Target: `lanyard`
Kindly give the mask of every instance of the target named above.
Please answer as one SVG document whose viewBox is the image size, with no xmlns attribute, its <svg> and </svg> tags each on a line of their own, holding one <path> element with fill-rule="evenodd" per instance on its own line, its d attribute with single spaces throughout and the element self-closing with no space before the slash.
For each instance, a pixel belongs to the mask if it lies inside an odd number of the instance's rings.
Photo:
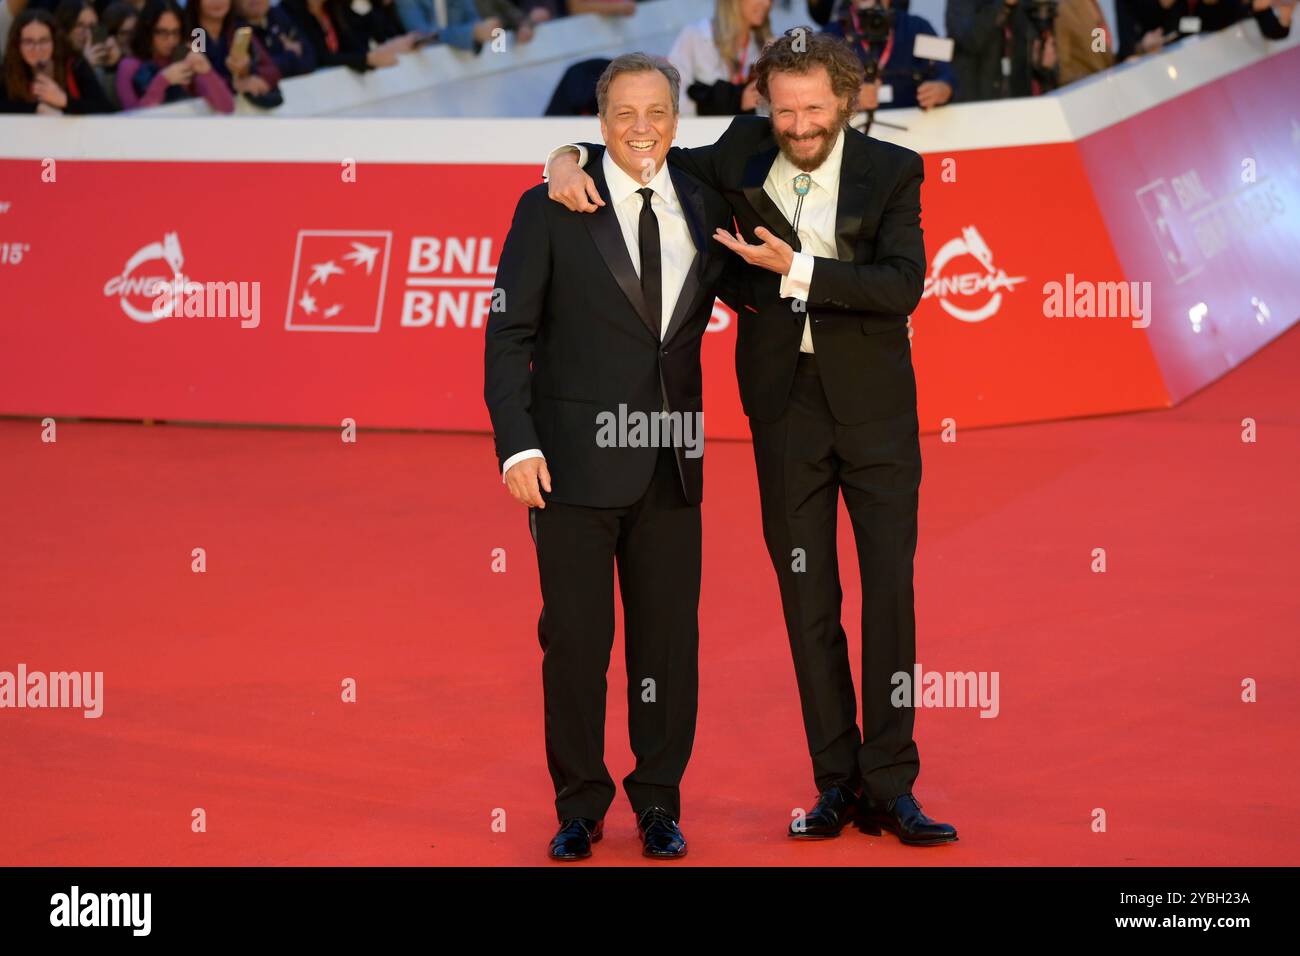
<svg viewBox="0 0 1300 956">
<path fill-rule="evenodd" d="M 732 82 L 737 84 L 745 82 L 747 71 L 748 48 L 750 40 L 747 34 L 745 45 L 741 50 L 738 59 L 737 66 L 732 75 Z"/>
</svg>

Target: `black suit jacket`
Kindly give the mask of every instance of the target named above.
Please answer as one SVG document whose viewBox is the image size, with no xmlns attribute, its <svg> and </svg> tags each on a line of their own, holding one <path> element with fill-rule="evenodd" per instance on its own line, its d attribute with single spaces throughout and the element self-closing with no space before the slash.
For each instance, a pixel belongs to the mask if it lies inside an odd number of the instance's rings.
<svg viewBox="0 0 1300 956">
<path fill-rule="evenodd" d="M 522 195 L 500 256 L 495 282 L 504 308 L 489 315 L 485 339 L 485 399 L 491 415 L 499 465 L 517 452 L 536 447 L 544 453 L 554 488 L 544 500 L 597 507 L 629 506 L 649 487 L 659 447 L 601 447 L 597 440 L 599 413 L 639 412 L 657 415 L 664 407 L 687 416 L 702 412 L 701 341 L 717 295 L 738 307 L 727 276 L 736 273 L 731 253 L 710 238 L 716 228 L 730 223 L 731 213 L 723 198 L 678 168 L 668 170 L 687 219 L 696 251 L 665 336 L 660 338 L 661 316 L 650 316 L 599 163 L 590 171 L 606 204 L 593 214 L 571 212 L 548 199 L 546 185 L 534 186 Z M 693 503 L 702 499 L 703 459 L 678 446 L 676 456 L 686 498 Z"/>
<path fill-rule="evenodd" d="M 923 295 L 926 259 L 920 219 L 921 156 L 915 152 L 845 128 L 836 225 L 837 259 L 816 257 L 806 312 L 794 311 L 792 299 L 779 298 L 780 275 L 740 262 L 736 293 L 741 297 L 735 365 L 745 413 L 761 421 L 774 421 L 783 414 L 793 381 L 805 317 L 809 319 L 820 373 L 833 416 L 842 424 L 855 424 L 916 411 L 916 387 L 905 323 Z M 762 187 L 778 151 L 768 117 L 738 116 L 714 145 L 690 149 L 671 148 L 668 158 L 670 168 L 683 169 L 724 195 L 748 243 L 760 243 L 753 230 L 761 225 L 795 246 L 794 230 Z M 589 174 L 598 164 L 601 147 L 587 144 Z"/>
</svg>

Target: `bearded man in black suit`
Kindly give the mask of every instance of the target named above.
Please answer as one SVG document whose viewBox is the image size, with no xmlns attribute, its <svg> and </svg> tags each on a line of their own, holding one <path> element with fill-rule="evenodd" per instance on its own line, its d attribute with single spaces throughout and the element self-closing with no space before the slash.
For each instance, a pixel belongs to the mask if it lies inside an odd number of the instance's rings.
<svg viewBox="0 0 1300 956">
<path fill-rule="evenodd" d="M 894 706 L 896 675 L 911 677 L 916 659 L 913 575 L 921 468 L 915 382 L 907 324 L 922 295 L 926 261 L 920 218 L 921 156 L 910 150 L 871 138 L 848 125 L 865 75 L 859 59 L 843 41 L 804 26 L 772 42 L 755 65 L 756 88 L 770 106 L 770 118 L 742 115 L 709 147 L 669 150 L 667 162 L 723 193 L 740 231 L 716 230 L 715 239 L 743 260 L 735 369 L 753 440 L 765 540 L 777 577 L 818 796 L 812 811 L 789 826 L 791 838 L 833 838 L 855 817 L 868 833 L 888 829 L 910 846 L 955 842 L 956 828 L 925 816 L 911 789 L 920 769 L 911 702 Z M 837 506 L 841 494 L 853 525 L 861 579 L 862 726 L 860 730 L 841 608 L 836 539 Z M 583 144 L 554 149 L 548 161 L 551 199 L 578 213 L 601 209 L 601 200 L 581 166 L 595 164 L 599 146 Z"/>
</svg>

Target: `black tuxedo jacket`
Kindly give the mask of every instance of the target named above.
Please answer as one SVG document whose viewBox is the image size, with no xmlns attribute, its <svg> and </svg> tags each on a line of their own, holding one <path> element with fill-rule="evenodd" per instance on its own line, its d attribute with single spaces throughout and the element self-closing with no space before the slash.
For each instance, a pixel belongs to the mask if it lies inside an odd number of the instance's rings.
<svg viewBox="0 0 1300 956">
<path fill-rule="evenodd" d="M 575 213 L 548 199 L 545 184 L 528 189 L 521 197 L 500 257 L 495 283 L 503 309 L 489 314 L 485 339 L 485 399 L 491 415 L 499 465 L 515 453 L 534 447 L 544 452 L 554 489 L 544 500 L 597 507 L 622 507 L 636 502 L 648 487 L 660 451 L 659 447 L 600 447 L 598 418 L 601 412 L 657 414 L 664 409 L 689 415 L 702 412 L 701 341 L 717 295 L 735 309 L 740 304 L 730 282 L 739 274 L 730 252 L 710 238 L 716 228 L 730 223 L 731 212 L 721 196 L 676 167 L 668 170 L 687 219 L 696 253 L 679 295 L 666 335 L 660 339 L 661 316 L 649 316 L 599 162 L 590 171 L 606 204 L 594 213 Z M 675 451 L 685 496 L 692 504 L 702 499 L 703 457 L 688 457 L 680 446 Z"/>
<path fill-rule="evenodd" d="M 921 156 L 846 127 L 836 221 L 837 259 L 816 257 L 806 312 L 794 311 L 791 298 L 779 298 L 780 275 L 741 263 L 735 294 L 741 297 L 735 365 L 745 413 L 761 421 L 774 421 L 782 415 L 792 386 L 805 317 L 809 319 L 820 373 L 832 413 L 841 424 L 855 424 L 916 411 L 916 387 L 905 323 L 923 295 L 926 260 L 920 217 Z M 753 230 L 761 224 L 797 248 L 792 227 L 762 187 L 778 152 L 768 117 L 738 116 L 714 145 L 690 149 L 672 147 L 667 158 L 671 168 L 684 170 L 724 195 L 747 242 L 759 244 Z M 583 143 L 589 150 L 587 173 L 598 167 L 602 147 Z"/>
</svg>

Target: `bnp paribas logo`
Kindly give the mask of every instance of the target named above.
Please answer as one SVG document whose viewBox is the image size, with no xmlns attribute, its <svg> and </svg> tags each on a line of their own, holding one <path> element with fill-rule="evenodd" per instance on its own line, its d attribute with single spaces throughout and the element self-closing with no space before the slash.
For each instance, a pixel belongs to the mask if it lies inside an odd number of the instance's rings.
<svg viewBox="0 0 1300 956">
<path fill-rule="evenodd" d="M 1015 287 L 1028 279 L 1024 276 L 1008 276 L 1005 271 L 995 265 L 992 251 L 974 225 L 963 228 L 961 236 L 950 240 L 941 247 L 935 257 L 925 281 L 922 299 L 935 298 L 946 313 L 961 321 L 972 323 L 982 322 L 996 314 L 1002 305 L 1004 292 L 1014 291 Z"/>
<path fill-rule="evenodd" d="M 392 231 L 338 230 L 299 230 L 297 237 L 293 270 L 286 313 L 286 328 L 290 330 L 348 332 L 379 332 L 392 243 Z"/>
</svg>

